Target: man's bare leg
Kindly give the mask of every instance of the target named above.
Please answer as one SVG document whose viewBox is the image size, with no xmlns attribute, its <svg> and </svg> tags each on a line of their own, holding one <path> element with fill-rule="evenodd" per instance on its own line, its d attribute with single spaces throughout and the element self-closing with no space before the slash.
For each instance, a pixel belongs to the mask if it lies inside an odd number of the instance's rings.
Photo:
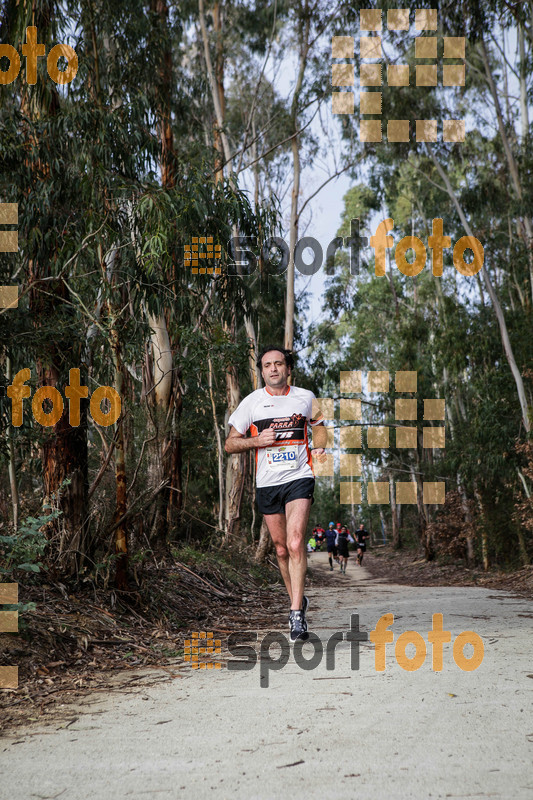
<svg viewBox="0 0 533 800">
<path fill-rule="evenodd" d="M 285 514 L 272 514 L 264 516 L 265 521 L 274 545 L 279 568 L 292 605 L 292 593 L 291 580 L 289 570 L 289 553 L 287 545 L 286 519 Z"/>
<path fill-rule="evenodd" d="M 292 593 L 291 610 L 299 610 L 302 606 L 307 565 L 307 556 L 305 546 L 305 535 L 311 508 L 311 498 L 302 498 L 288 502 L 285 507 L 287 536 L 287 547 L 289 554 L 289 570 Z"/>
<path fill-rule="evenodd" d="M 291 610 L 298 610 L 302 607 L 304 585 L 307 562 L 305 547 L 305 533 L 309 517 L 311 505 L 311 500 L 307 498 L 292 500 L 286 504 L 286 514 L 280 514 L 264 515 L 267 526 L 275 547 L 279 568 L 291 601 Z"/>
</svg>

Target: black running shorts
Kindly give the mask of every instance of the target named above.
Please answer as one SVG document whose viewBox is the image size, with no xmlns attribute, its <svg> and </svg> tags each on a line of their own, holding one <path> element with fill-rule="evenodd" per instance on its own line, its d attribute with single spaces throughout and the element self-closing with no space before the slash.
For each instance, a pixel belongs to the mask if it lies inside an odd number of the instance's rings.
<svg viewBox="0 0 533 800">
<path fill-rule="evenodd" d="M 313 499 L 315 480 L 314 478 L 299 479 L 275 486 L 263 487 L 256 488 L 256 498 L 259 512 L 266 515 L 273 514 L 280 514 L 285 513 L 285 504 L 293 500 L 308 498 Z"/>
<path fill-rule="evenodd" d="M 347 539 L 340 538 L 339 540 L 338 549 L 338 555 L 347 558 L 349 557 L 348 544 L 348 543 Z"/>
</svg>

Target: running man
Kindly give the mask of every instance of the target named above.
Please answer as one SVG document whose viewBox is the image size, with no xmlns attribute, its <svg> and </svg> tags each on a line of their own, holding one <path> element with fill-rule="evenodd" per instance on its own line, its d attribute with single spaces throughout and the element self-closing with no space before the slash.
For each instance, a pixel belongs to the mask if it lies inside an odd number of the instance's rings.
<svg viewBox="0 0 533 800">
<path fill-rule="evenodd" d="M 328 528 L 328 529 L 325 533 L 330 571 L 333 571 L 333 558 L 337 559 L 337 548 L 336 544 L 337 538 L 337 531 L 334 526 L 334 522 L 330 522 Z"/>
<path fill-rule="evenodd" d="M 355 535 L 357 542 L 356 546 L 357 548 L 357 559 L 360 565 L 362 565 L 363 557 L 366 550 L 366 540 L 369 536 L 368 532 L 365 530 L 363 522 L 361 523 L 358 530 Z"/>
<path fill-rule="evenodd" d="M 324 540 L 325 536 L 325 530 L 319 525 L 316 529 L 316 533 L 315 537 L 317 541 L 318 549 L 319 550 L 321 550 L 322 544 Z"/>
<path fill-rule="evenodd" d="M 260 353 L 257 362 L 266 386 L 253 392 L 244 399 L 229 418 L 230 432 L 225 444 L 226 453 L 238 453 L 256 449 L 256 497 L 259 511 L 263 514 L 274 545 L 280 570 L 291 602 L 289 618 L 290 640 L 308 639 L 305 615 L 309 602 L 304 593 L 304 587 L 307 564 L 305 537 L 313 497 L 315 480 L 312 468 L 312 455 L 322 457 L 327 438 L 322 415 L 316 410 L 317 417 L 313 418 L 313 401 L 315 397 L 311 391 L 287 385 L 293 366 L 292 352 L 276 346 L 269 346 Z M 308 442 L 307 425 L 317 426 L 313 438 L 318 447 L 311 451 Z M 252 434 L 246 439 L 247 430 Z"/>
<path fill-rule="evenodd" d="M 347 561 L 349 557 L 348 542 L 348 530 L 346 526 L 342 526 L 340 532 L 338 533 L 337 540 L 338 553 L 340 562 L 340 570 L 346 575 L 346 569 Z"/>
</svg>

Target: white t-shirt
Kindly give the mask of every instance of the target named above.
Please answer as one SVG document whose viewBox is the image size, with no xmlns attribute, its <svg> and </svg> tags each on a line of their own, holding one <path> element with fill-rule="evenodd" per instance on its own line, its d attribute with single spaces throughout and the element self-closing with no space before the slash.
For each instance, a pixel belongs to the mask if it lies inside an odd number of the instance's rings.
<svg viewBox="0 0 533 800">
<path fill-rule="evenodd" d="M 256 482 L 258 488 L 280 485 L 294 480 L 313 477 L 311 452 L 309 447 L 307 433 L 307 423 L 313 426 L 323 421 L 322 414 L 312 420 L 312 403 L 315 397 L 311 391 L 289 385 L 286 395 L 272 395 L 266 387 L 254 391 L 243 400 L 229 418 L 228 424 L 234 427 L 238 433 L 245 435 L 250 429 L 252 437 L 257 436 L 266 428 L 273 428 L 278 432 L 274 445 L 256 449 Z"/>
</svg>

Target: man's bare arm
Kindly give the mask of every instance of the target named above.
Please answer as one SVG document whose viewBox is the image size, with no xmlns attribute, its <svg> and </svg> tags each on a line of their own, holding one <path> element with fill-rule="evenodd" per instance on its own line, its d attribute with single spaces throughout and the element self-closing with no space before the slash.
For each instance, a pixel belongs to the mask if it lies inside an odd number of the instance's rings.
<svg viewBox="0 0 533 800">
<path fill-rule="evenodd" d="M 313 449 L 325 449 L 327 444 L 327 428 L 325 427 L 323 422 L 322 422 L 312 427 L 312 433 Z"/>
<path fill-rule="evenodd" d="M 241 434 L 231 425 L 229 435 L 225 443 L 225 451 L 230 454 L 235 453 L 239 453 L 262 447 L 273 445 L 276 440 L 276 431 L 272 428 L 268 428 L 262 431 L 258 436 L 247 438 Z"/>
</svg>

